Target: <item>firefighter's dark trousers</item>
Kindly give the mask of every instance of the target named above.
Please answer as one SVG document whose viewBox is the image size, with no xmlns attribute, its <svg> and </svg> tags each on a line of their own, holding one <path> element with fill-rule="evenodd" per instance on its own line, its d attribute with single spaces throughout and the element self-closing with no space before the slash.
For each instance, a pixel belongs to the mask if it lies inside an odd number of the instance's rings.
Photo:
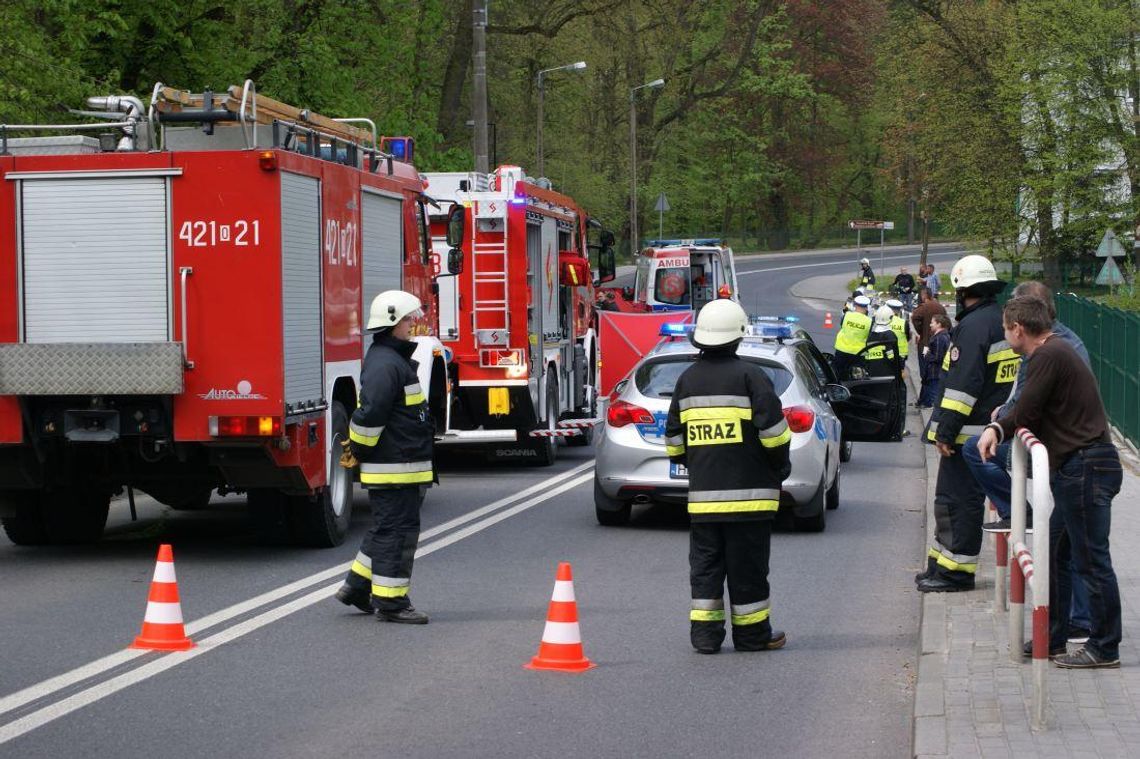
<svg viewBox="0 0 1140 759">
<path fill-rule="evenodd" d="M 409 591 L 411 574 L 420 531 L 420 509 L 427 489 L 417 485 L 390 489 L 369 489 L 369 499 L 372 516 L 372 526 L 365 535 L 359 552 L 346 578 L 346 584 L 355 590 L 370 592 L 372 607 L 387 611 L 397 611 L 410 606 Z"/>
<path fill-rule="evenodd" d="M 692 523 L 690 532 L 691 612 L 691 642 L 695 648 L 717 648 L 725 638 L 726 611 L 723 596 L 726 576 L 731 604 L 728 616 L 732 619 L 733 641 L 736 650 L 761 650 L 771 638 L 772 633 L 769 618 L 769 589 L 768 576 L 772 520 L 764 520 L 715 523 Z"/>
<path fill-rule="evenodd" d="M 973 586 L 983 536 L 981 528 L 984 509 L 984 492 L 970 470 L 959 446 L 955 448 L 955 455 L 940 458 L 934 501 L 935 530 L 934 541 L 928 553 L 928 567 L 933 577 L 968 586 Z"/>
</svg>

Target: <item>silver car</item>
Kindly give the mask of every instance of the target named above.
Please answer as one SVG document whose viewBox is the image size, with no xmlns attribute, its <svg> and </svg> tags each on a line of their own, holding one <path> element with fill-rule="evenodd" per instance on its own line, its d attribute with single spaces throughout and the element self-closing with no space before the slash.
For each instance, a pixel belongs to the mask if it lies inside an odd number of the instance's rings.
<svg viewBox="0 0 1140 759">
<path fill-rule="evenodd" d="M 769 322 L 753 324 L 736 355 L 759 366 L 768 375 L 783 404 L 785 416 L 793 433 L 791 447 L 792 472 L 782 487 L 780 513 L 791 518 L 798 530 L 819 532 L 825 528 L 826 511 L 840 506 L 840 460 L 849 456 L 851 440 L 844 437 L 839 409 L 852 402 L 852 390 L 836 383 L 827 357 L 819 351 L 809 337 L 794 325 Z M 628 378 L 618 385 L 607 409 L 606 422 L 597 441 L 594 494 L 597 520 L 604 525 L 627 524 L 634 504 L 660 503 L 685 505 L 689 480 L 683 466 L 671 463 L 665 453 L 664 430 L 671 395 L 677 379 L 699 352 L 686 338 L 662 343 L 636 366 Z M 882 436 L 866 435 L 856 439 L 887 440 Z M 860 421 L 866 423 L 866 408 Z"/>
</svg>

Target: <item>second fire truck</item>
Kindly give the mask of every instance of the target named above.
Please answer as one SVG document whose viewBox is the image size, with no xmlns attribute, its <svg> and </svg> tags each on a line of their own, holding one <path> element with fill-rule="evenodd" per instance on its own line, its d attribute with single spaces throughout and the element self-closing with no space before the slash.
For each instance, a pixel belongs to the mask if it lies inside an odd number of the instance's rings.
<svg viewBox="0 0 1140 759">
<path fill-rule="evenodd" d="M 570 445 L 588 445 L 598 409 L 598 370 L 600 357 L 593 313 L 595 284 L 614 279 L 613 237 L 568 196 L 551 189 L 548 182 L 527 177 L 520 167 L 504 165 L 491 174 L 427 174 L 427 193 L 441 208 L 433 226 L 439 252 L 457 248 L 464 258 L 463 273 L 440 289 L 440 336 L 450 350 L 453 387 L 448 426 L 443 443 L 490 443 L 492 452 L 545 464 L 554 462 L 560 438 Z"/>
</svg>

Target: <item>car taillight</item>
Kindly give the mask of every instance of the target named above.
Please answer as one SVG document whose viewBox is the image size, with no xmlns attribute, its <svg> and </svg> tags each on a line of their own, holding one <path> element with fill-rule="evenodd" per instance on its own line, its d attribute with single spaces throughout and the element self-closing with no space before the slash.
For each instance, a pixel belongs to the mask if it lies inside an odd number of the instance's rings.
<svg viewBox="0 0 1140 759">
<path fill-rule="evenodd" d="M 621 427 L 631 424 L 654 424 L 655 420 L 653 416 L 648 410 L 625 401 L 618 400 L 612 403 L 607 410 L 607 424 L 614 427 Z"/>
<path fill-rule="evenodd" d="M 789 427 L 792 432 L 806 432 L 811 430 L 814 424 L 815 416 L 814 412 L 811 408 L 804 406 L 793 406 L 783 409 L 783 413 Z"/>
<path fill-rule="evenodd" d="M 216 437 L 270 437 L 279 436 L 282 431 L 282 421 L 281 417 L 265 416 L 209 416 L 209 435 Z"/>
</svg>

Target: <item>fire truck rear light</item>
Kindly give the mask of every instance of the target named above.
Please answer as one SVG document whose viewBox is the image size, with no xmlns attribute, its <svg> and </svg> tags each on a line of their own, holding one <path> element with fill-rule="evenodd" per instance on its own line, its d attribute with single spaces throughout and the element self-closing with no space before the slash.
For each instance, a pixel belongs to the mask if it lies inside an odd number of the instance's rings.
<svg viewBox="0 0 1140 759">
<path fill-rule="evenodd" d="M 275 437 L 280 435 L 282 431 L 282 418 L 272 416 L 210 416 L 208 421 L 209 425 L 209 434 L 213 437 Z"/>
<path fill-rule="evenodd" d="M 259 152 L 258 158 L 260 169 L 267 171 L 273 171 L 277 169 L 277 156 L 275 152 L 270 150 Z"/>
</svg>

